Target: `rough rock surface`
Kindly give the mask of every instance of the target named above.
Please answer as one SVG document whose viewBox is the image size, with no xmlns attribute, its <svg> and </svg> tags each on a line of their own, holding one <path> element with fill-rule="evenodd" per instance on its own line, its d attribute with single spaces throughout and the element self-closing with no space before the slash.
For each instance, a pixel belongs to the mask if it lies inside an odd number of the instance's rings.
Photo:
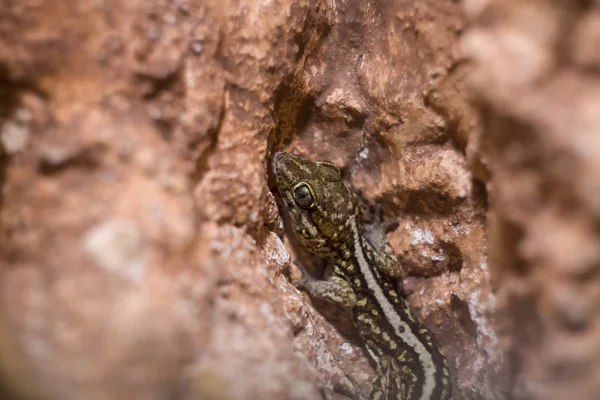
<svg viewBox="0 0 600 400">
<path fill-rule="evenodd" d="M 274 150 L 292 151 L 313 159 L 329 159 L 342 167 L 345 180 L 369 202 L 383 205 L 385 217 L 400 224 L 388 237 L 411 275 L 403 284 L 417 315 L 437 336 L 455 377 L 454 399 L 553 398 L 597 398 L 600 369 L 596 271 L 600 258 L 597 227 L 600 212 L 598 138 L 599 6 L 592 2 L 445 0 L 406 1 L 208 0 L 94 1 L 0 0 L 0 397 L 31 400 L 110 399 L 342 399 L 331 387 L 347 374 L 367 388 L 373 373 L 342 311 L 310 300 L 289 282 L 297 277 L 291 250 L 268 182 L 267 163 Z"/>
</svg>

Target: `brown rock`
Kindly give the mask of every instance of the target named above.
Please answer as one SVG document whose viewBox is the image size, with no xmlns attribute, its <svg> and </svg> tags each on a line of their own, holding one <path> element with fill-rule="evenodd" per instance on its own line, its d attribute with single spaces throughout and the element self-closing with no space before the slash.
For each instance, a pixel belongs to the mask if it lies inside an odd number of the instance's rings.
<svg viewBox="0 0 600 400">
<path fill-rule="evenodd" d="M 594 219 L 600 212 L 597 184 L 595 81 L 575 71 L 554 72 L 563 57 L 590 71 L 597 63 L 584 43 L 569 51 L 559 39 L 569 18 L 584 18 L 562 6 L 540 1 L 542 8 L 465 2 L 468 17 L 478 21 L 459 42 L 468 21 L 456 1 L 343 2 L 292 0 L 255 2 L 190 0 L 109 2 L 23 0 L 3 3 L 0 15 L 0 271 L 0 396 L 30 399 L 342 399 L 331 388 L 348 374 L 367 390 L 373 372 L 343 311 L 311 301 L 290 283 L 290 252 L 268 182 L 267 163 L 273 151 L 286 150 L 340 164 L 345 180 L 369 202 L 383 204 L 386 219 L 400 222 L 388 238 L 412 275 L 402 283 L 412 307 L 439 340 L 456 380 L 454 398 L 502 399 L 504 393 L 536 390 L 511 385 L 525 380 L 566 390 L 585 378 L 581 393 L 593 393 L 593 369 L 581 380 L 558 379 L 566 366 L 594 366 L 586 351 L 592 347 L 595 312 L 593 277 L 598 258 Z M 574 334 L 586 336 L 573 353 L 543 351 L 567 343 Z M 490 262 L 486 261 L 487 188 L 491 194 Z M 594 41 L 593 24 L 586 21 L 573 37 Z M 482 116 L 469 103 L 467 79 L 473 86 Z M 489 270 L 497 272 L 499 299 L 492 292 Z M 537 346 L 527 347 L 535 333 L 549 333 Z M 503 330 L 497 330 L 494 310 L 502 311 Z M 518 335 L 515 322 L 527 321 L 529 327 Z M 540 87 L 534 85 L 548 75 L 553 78 Z M 466 64 L 460 43 L 474 64 Z M 542 369 L 530 367 L 543 358 Z"/>
</svg>

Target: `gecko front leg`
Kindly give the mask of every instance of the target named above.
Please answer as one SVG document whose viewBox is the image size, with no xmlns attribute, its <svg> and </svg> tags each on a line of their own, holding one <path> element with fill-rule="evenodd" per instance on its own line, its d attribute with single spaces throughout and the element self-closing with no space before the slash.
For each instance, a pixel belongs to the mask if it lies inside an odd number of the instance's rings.
<svg viewBox="0 0 600 400">
<path fill-rule="evenodd" d="M 311 276 L 308 272 L 298 261 L 294 261 L 294 263 L 301 273 L 302 279 L 294 285 L 299 289 L 304 290 L 310 295 L 315 298 L 325 300 L 343 307 L 347 309 L 352 309 L 356 304 L 357 298 L 351 286 L 343 279 L 335 275 L 330 276 L 325 280 L 317 279 Z"/>
<path fill-rule="evenodd" d="M 382 273 L 391 278 L 404 278 L 406 273 L 399 259 L 395 254 L 387 238 L 387 233 L 398 227 L 398 222 L 394 220 L 383 222 L 383 207 L 377 203 L 372 219 L 363 222 L 363 237 L 375 248 L 378 268 Z"/>
</svg>

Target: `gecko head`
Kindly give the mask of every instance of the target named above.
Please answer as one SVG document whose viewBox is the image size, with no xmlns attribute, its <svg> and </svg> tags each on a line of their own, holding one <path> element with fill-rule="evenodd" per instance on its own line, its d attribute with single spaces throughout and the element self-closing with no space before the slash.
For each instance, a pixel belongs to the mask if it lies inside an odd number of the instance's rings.
<svg viewBox="0 0 600 400">
<path fill-rule="evenodd" d="M 340 170 L 334 163 L 323 161 L 313 162 L 289 153 L 278 152 L 274 154 L 272 161 L 273 172 L 276 180 L 276 185 L 289 214 L 296 235 L 306 248 L 314 254 L 326 256 L 333 246 L 339 245 L 353 238 L 351 224 L 360 209 L 358 199 L 342 182 Z"/>
</svg>

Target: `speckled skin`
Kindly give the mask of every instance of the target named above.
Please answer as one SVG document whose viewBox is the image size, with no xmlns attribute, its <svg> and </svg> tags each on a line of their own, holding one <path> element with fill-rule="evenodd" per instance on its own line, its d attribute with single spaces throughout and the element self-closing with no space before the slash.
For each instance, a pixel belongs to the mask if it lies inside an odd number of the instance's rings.
<svg viewBox="0 0 600 400">
<path fill-rule="evenodd" d="M 299 265 L 304 278 L 296 285 L 313 296 L 324 299 L 351 309 L 354 323 L 376 368 L 369 399 L 445 400 L 450 398 L 450 377 L 443 356 L 429 331 L 414 318 L 407 302 L 397 290 L 394 279 L 402 274 L 401 267 L 394 257 L 385 248 L 388 243 L 374 239 L 377 235 L 366 236 L 361 220 L 363 207 L 359 198 L 343 184 L 338 167 L 328 162 L 312 162 L 288 153 L 276 153 L 273 158 L 273 167 L 279 193 L 286 204 L 295 233 L 299 240 L 310 252 L 323 258 L 329 265 L 324 281 L 312 277 Z M 355 388 L 345 388 L 343 393 L 358 400 L 367 397 Z"/>
</svg>

